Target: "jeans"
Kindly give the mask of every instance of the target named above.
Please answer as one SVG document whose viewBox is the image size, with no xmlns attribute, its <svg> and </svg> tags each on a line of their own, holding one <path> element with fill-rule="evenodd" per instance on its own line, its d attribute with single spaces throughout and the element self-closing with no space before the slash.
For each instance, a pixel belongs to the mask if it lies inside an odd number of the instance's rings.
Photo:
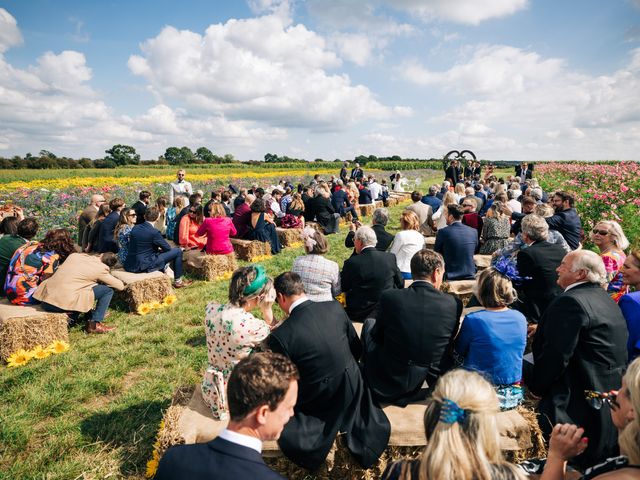
<svg viewBox="0 0 640 480">
<path fill-rule="evenodd" d="M 92 288 L 96 302 L 96 305 L 91 314 L 91 321 L 96 322 L 103 322 L 107 310 L 109 306 L 114 293 L 112 288 L 101 284 L 97 284 Z M 77 320 L 81 312 L 71 311 L 64 310 L 56 306 L 42 301 L 42 306 L 45 311 L 56 313 L 70 313 L 74 320 Z"/>
<path fill-rule="evenodd" d="M 350 207 L 343 207 L 342 217 L 343 215 L 344 217 L 347 213 L 351 212 L 353 219 L 356 220 L 358 219 L 358 215 L 354 206 L 352 205 L 348 206 Z"/>
<path fill-rule="evenodd" d="M 175 280 L 181 279 L 183 272 L 183 253 L 181 249 L 176 247 L 168 251 L 162 253 L 158 255 L 156 262 L 156 266 L 153 268 L 148 270 L 149 272 L 156 271 L 164 269 L 167 264 L 173 262 L 172 268 L 174 272 L 174 276 Z"/>
</svg>

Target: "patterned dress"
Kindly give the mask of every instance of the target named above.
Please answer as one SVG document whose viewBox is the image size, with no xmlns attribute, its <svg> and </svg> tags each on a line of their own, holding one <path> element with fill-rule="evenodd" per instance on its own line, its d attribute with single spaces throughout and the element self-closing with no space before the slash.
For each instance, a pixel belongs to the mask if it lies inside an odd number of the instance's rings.
<svg viewBox="0 0 640 480">
<path fill-rule="evenodd" d="M 247 357 L 255 347 L 269 335 L 270 329 L 267 323 L 241 308 L 231 304 L 221 305 L 211 301 L 206 307 L 205 328 L 208 356 L 208 367 L 205 372 L 202 387 L 204 401 L 211 409 L 214 419 L 228 419 L 228 410 L 226 390 L 228 380 L 234 366 L 243 358 Z"/>
<path fill-rule="evenodd" d="M 612 298 L 612 299 L 618 302 L 622 296 L 628 293 L 629 287 L 623 283 L 620 269 L 626 260 L 626 256 L 624 252 L 620 250 L 613 250 L 613 249 L 601 255 L 607 275 L 607 282 L 608 280 L 607 291 Z"/>
<path fill-rule="evenodd" d="M 118 233 L 118 238 L 119 250 L 117 254 L 119 261 L 123 266 L 125 262 L 128 254 L 129 239 L 133 226 L 129 225 L 125 225 Z"/>
<path fill-rule="evenodd" d="M 505 248 L 510 242 L 510 221 L 508 217 L 499 218 L 495 217 L 487 217 L 484 221 L 481 237 L 485 240 L 480 249 L 480 254 L 488 255 L 492 254 L 496 251 Z"/>
<path fill-rule="evenodd" d="M 30 242 L 16 250 L 10 262 L 8 269 L 4 287 L 8 300 L 12 303 L 18 305 L 31 305 L 40 303 L 31 298 L 39 284 L 53 274 L 59 265 L 59 255 L 53 251 L 45 252 L 38 248 L 42 245 L 35 242 Z"/>
</svg>

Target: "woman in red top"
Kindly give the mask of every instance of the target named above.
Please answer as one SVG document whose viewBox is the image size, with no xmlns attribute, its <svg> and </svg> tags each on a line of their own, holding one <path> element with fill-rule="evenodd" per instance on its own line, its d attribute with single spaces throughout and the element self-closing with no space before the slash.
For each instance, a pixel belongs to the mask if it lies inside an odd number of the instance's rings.
<svg viewBox="0 0 640 480">
<path fill-rule="evenodd" d="M 210 217 L 205 219 L 196 232 L 196 236 L 206 236 L 206 254 L 213 254 L 224 255 L 234 252 L 233 247 L 230 241 L 230 236 L 236 235 L 236 229 L 231 219 L 227 216 L 224 208 L 221 203 L 215 203 L 210 206 Z"/>
<path fill-rule="evenodd" d="M 178 244 L 186 249 L 196 249 L 201 250 L 205 247 L 206 239 L 207 238 L 197 235 L 198 230 L 203 223 L 204 217 L 202 205 L 191 205 L 188 214 L 183 216 L 180 222 L 179 229 Z"/>
</svg>

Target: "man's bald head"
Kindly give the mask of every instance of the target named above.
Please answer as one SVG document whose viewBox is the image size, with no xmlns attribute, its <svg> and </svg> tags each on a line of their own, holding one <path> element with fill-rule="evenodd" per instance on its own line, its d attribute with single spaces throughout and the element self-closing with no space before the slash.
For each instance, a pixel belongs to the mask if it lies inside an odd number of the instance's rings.
<svg viewBox="0 0 640 480">
<path fill-rule="evenodd" d="M 99 194 L 93 194 L 91 198 L 90 203 L 95 206 L 98 207 L 103 203 L 105 202 L 105 199 L 103 195 Z"/>
</svg>

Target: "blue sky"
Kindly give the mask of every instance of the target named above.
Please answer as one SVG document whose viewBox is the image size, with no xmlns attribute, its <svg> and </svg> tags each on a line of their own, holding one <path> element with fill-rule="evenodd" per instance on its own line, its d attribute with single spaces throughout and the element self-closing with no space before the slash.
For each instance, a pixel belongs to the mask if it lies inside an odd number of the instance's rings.
<svg viewBox="0 0 640 480">
<path fill-rule="evenodd" d="M 63 156 L 100 158 L 113 143 L 132 144 L 144 158 L 156 158 L 170 146 L 208 147 L 217 154 L 231 153 L 238 159 L 260 159 L 268 152 L 304 158 L 347 159 L 360 154 L 438 157 L 452 149 L 472 149 L 483 159 L 637 159 L 640 148 L 640 0 L 577 1 L 493 0 L 304 0 L 83 2 L 30 0 L 0 2 L 0 155 L 9 156 L 46 149 Z"/>
</svg>

